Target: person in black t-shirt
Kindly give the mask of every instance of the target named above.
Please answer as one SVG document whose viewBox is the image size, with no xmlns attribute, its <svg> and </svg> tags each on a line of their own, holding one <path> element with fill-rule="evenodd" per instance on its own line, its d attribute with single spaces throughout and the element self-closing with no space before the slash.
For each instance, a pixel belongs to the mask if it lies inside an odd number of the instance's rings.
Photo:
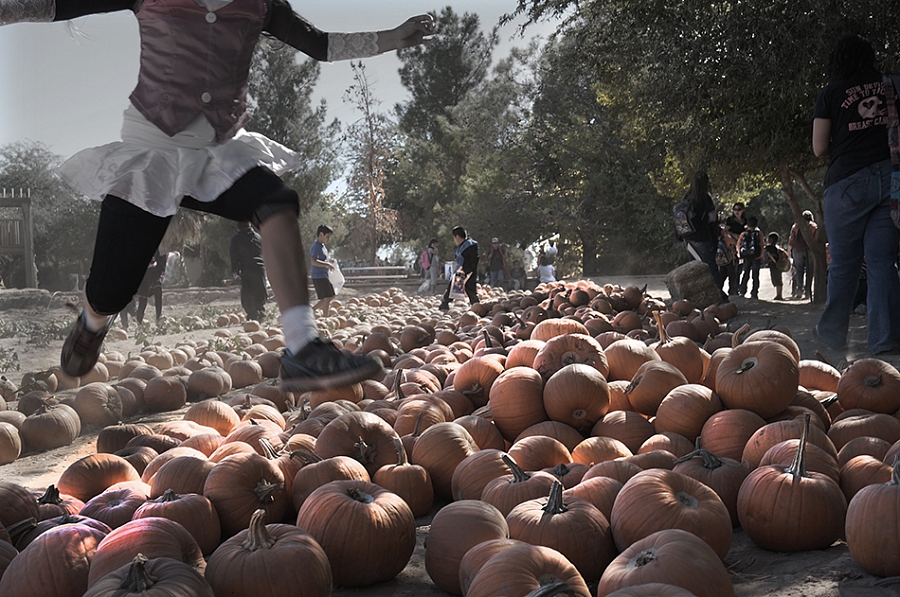
<svg viewBox="0 0 900 597">
<path fill-rule="evenodd" d="M 849 36 L 839 42 L 829 57 L 827 69 L 829 83 L 819 95 L 814 111 L 812 144 L 816 157 L 830 155 L 830 162 L 825 176 L 824 207 L 824 225 L 830 245 L 831 258 L 828 270 L 827 301 L 813 332 L 820 342 L 831 349 L 844 348 L 847 343 L 850 315 L 859 282 L 862 263 L 865 258 L 868 275 L 867 310 L 869 350 L 875 354 L 900 351 L 900 285 L 896 265 L 900 233 L 892 221 L 890 199 L 891 165 L 887 126 L 890 109 L 896 107 L 896 91 L 890 79 L 886 80 L 876 67 L 874 47 L 859 36 Z"/>
</svg>

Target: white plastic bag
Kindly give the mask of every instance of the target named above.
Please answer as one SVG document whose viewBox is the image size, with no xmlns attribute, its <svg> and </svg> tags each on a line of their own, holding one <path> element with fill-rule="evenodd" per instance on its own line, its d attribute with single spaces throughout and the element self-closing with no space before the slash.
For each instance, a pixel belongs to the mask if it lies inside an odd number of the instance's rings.
<svg viewBox="0 0 900 597">
<path fill-rule="evenodd" d="M 330 261 L 331 265 L 333 265 L 333 269 L 328 269 L 328 278 L 331 283 L 335 293 L 338 294 L 345 283 L 345 279 L 336 261 Z"/>
<path fill-rule="evenodd" d="M 428 291 L 429 288 L 431 283 L 430 278 L 423 281 L 418 288 L 417 291 L 418 294 L 423 294 Z"/>
</svg>

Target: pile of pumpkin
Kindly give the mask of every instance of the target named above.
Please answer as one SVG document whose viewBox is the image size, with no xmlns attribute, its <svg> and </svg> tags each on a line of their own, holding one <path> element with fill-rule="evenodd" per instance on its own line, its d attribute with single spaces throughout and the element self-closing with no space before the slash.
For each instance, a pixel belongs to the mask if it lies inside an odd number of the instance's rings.
<svg viewBox="0 0 900 597">
<path fill-rule="evenodd" d="M 108 595 L 171 587 L 181 595 L 330 595 L 332 584 L 356 588 L 392 579 L 408 565 L 416 544 L 416 518 L 433 514 L 423 564 L 434 585 L 449 594 L 485 597 L 500 595 L 590 595 L 588 584 L 597 583 L 596 595 L 734 595 L 723 561 L 737 525 L 761 548 L 780 551 L 823 549 L 845 536 L 853 559 L 873 575 L 900 575 L 896 505 L 900 475 L 891 465 L 900 449 L 900 373 L 875 358 L 858 361 L 842 372 L 820 361 L 804 360 L 786 330 L 724 331 L 734 307 L 720 306 L 698 312 L 682 301 L 668 306 L 636 290 L 581 283 L 540 286 L 534 293 L 494 294 L 469 310 L 439 314 L 431 301 L 406 297 L 397 289 L 342 304 L 325 329 L 343 349 L 372 355 L 386 365 L 377 379 L 337 389 L 297 395 L 281 392 L 269 377 L 279 351 L 264 346 L 278 331 L 260 333 L 241 356 L 182 345 L 168 366 L 123 363 L 112 375 L 148 410 L 184 409 L 184 417 L 152 428 L 139 423 L 109 424 L 98 433 L 97 452 L 70 465 L 55 485 L 37 495 L 9 482 L 0 485 L 0 597 Z M 148 400 L 147 390 L 157 379 L 173 390 Z M 255 372 L 236 381 L 237 362 Z"/>
</svg>

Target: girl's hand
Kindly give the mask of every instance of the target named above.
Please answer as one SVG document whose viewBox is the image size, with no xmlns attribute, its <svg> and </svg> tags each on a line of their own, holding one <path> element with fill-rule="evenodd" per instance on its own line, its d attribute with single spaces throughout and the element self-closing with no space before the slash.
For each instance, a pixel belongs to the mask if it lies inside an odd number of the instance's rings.
<svg viewBox="0 0 900 597">
<path fill-rule="evenodd" d="M 379 50 L 382 52 L 416 46 L 417 45 L 430 43 L 435 32 L 435 25 L 434 18 L 428 13 L 412 17 L 397 27 L 391 30 L 379 32 L 378 39 Z"/>
</svg>

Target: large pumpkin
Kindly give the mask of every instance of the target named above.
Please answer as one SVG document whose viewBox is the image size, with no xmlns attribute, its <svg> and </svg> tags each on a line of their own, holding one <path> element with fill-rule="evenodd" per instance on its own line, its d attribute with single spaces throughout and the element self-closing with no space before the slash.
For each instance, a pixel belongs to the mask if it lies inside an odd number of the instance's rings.
<svg viewBox="0 0 900 597">
<path fill-rule="evenodd" d="M 650 583 L 666 583 L 684 588 L 698 597 L 734 597 L 734 591 L 729 574 L 721 560 L 709 545 L 692 533 L 679 529 L 669 529 L 656 532 L 628 546 L 612 562 L 603 573 L 597 588 L 597 596 L 606 596 L 622 588 Z"/>
<path fill-rule="evenodd" d="M 110 486 L 118 482 L 139 480 L 140 476 L 129 462 L 118 456 L 98 453 L 86 456 L 71 464 L 62 474 L 57 482 L 57 486 L 62 493 L 71 495 L 85 502 L 98 495 Z"/>
<path fill-rule="evenodd" d="M 306 531 L 321 545 L 328 557 L 334 581 L 338 585 L 351 587 L 364 586 L 393 579 L 408 563 L 416 544 L 416 529 L 414 516 L 405 501 L 395 494 L 373 484 L 362 481 L 333 481 L 315 490 L 303 504 L 297 516 L 297 526 Z"/>
<path fill-rule="evenodd" d="M 448 422 L 436 424 L 424 431 L 414 444 L 411 454 L 411 462 L 422 466 L 427 469 L 431 477 L 436 497 L 450 498 L 452 494 L 452 478 L 456 468 L 463 459 L 480 449 L 466 429 L 457 423 Z"/>
<path fill-rule="evenodd" d="M 572 364 L 583 364 L 593 367 L 605 378 L 609 372 L 606 356 L 601 345 L 590 335 L 585 334 L 569 333 L 549 339 L 540 349 L 534 358 L 532 366 L 542 377 L 545 381 L 562 368 Z"/>
<path fill-rule="evenodd" d="M 221 529 L 218 516 L 211 502 L 204 495 L 191 494 L 179 495 L 169 489 L 161 497 L 149 500 L 140 505 L 133 515 L 134 520 L 154 517 L 165 518 L 179 523 L 194 537 L 203 554 L 211 554 L 220 543 Z"/>
<path fill-rule="evenodd" d="M 552 420 L 566 424 L 580 431 L 587 431 L 609 411 L 610 395 L 605 376 L 593 366 L 577 363 L 567 365 L 554 373 L 547 381 L 543 393 L 543 405 L 548 417 Z"/>
<path fill-rule="evenodd" d="M 493 384 L 489 403 L 494 423 L 507 441 L 514 441 L 519 434 L 530 426 L 548 420 L 544 400 L 544 381 L 539 373 L 533 369 L 525 367 L 516 367 L 505 371 L 497 377 Z"/>
<path fill-rule="evenodd" d="M 98 546 L 106 534 L 102 531 L 82 524 L 71 524 L 57 527 L 40 535 L 24 550 L 12 560 L 0 579 L 0 594 L 4 597 L 82 597 L 89 585 L 89 568 Z"/>
<path fill-rule="evenodd" d="M 219 515 L 223 534 L 229 537 L 248 527 L 251 517 L 256 510 L 261 508 L 267 511 L 267 516 L 279 521 L 289 507 L 290 499 L 286 492 L 282 473 L 275 464 L 266 458 L 255 453 L 239 453 L 227 457 L 216 464 L 207 476 L 203 493 L 212 503 Z"/>
<path fill-rule="evenodd" d="M 702 483 L 685 475 L 664 469 L 648 469 L 637 474 L 626 482 L 615 501 L 610 520 L 616 545 L 622 549 L 660 530 L 681 529 L 695 534 L 707 543 L 720 558 L 724 558 L 730 546 L 732 537 L 732 523 L 727 509 L 719 496 L 711 489 Z"/>
<path fill-rule="evenodd" d="M 206 564 L 196 540 L 179 523 L 163 518 L 144 518 L 129 522 L 108 534 L 98 546 L 91 563 L 88 583 L 92 585 L 111 572 L 131 561 L 140 552 L 149 558 L 166 557 L 178 560 L 191 566 L 202 573 Z"/>
<path fill-rule="evenodd" d="M 530 544 L 550 547 L 562 553 L 578 570 L 587 583 L 598 580 L 603 571 L 616 555 L 616 549 L 607 519 L 598 509 L 589 502 L 578 498 L 563 499 L 562 484 L 554 480 L 548 496 L 523 502 L 513 508 L 507 516 L 510 538 L 520 540 Z"/>
<path fill-rule="evenodd" d="M 799 448 L 794 461 L 788 469 L 777 466 L 760 467 L 751 472 L 745 480 L 738 494 L 737 509 L 742 528 L 757 546 L 775 551 L 802 551 L 827 548 L 843 534 L 847 503 L 840 488 L 833 480 L 822 474 L 806 471 L 805 459 L 806 443 L 810 427 L 808 414 L 805 420 Z"/>
<path fill-rule="evenodd" d="M 878 576 L 886 577 L 900 575 L 900 514 L 896 506 L 900 497 L 900 463 L 894 462 L 890 482 L 870 485 L 860 490 L 851 500 L 846 514 L 846 542 L 853 560 L 868 573 Z"/>
<path fill-rule="evenodd" d="M 718 368 L 716 376 L 715 389 L 725 407 L 730 409 L 741 408 L 752 411 L 764 418 L 772 417 L 785 409 L 795 398 L 799 381 L 799 373 L 797 361 L 788 349 L 775 341 L 765 342 L 746 342 L 736 347 L 724 357 Z"/>
<path fill-rule="evenodd" d="M 900 408 L 900 372 L 892 365 L 877 358 L 866 358 L 855 361 L 844 371 L 838 384 L 837 393 L 839 401 L 844 410 L 860 408 L 874 412 L 892 414 Z"/>
<path fill-rule="evenodd" d="M 400 437 L 392 427 L 375 414 L 364 412 L 351 412 L 341 415 L 326 425 L 318 437 L 315 446 L 315 453 L 323 458 L 335 456 L 349 456 L 363 464 L 371 477 L 381 466 L 398 463 L 398 456 L 393 439 Z"/>
<path fill-rule="evenodd" d="M 471 581 L 466 597 L 494 597 L 498 595 L 527 595 L 546 584 L 549 585 L 559 581 L 568 587 L 569 594 L 578 597 L 590 597 L 591 594 L 577 570 L 562 554 L 552 548 L 532 545 L 517 545 L 504 550 L 489 559 Z"/>
<path fill-rule="evenodd" d="M 331 595 L 332 573 L 326 553 L 311 535 L 302 529 L 292 525 L 274 523 L 266 525 L 264 521 L 265 511 L 259 510 L 252 516 L 249 527 L 223 543 L 209 558 L 205 576 L 217 595 L 230 595 L 236 597 L 283 597 L 290 594 L 299 597 L 327 597 Z"/>
<path fill-rule="evenodd" d="M 125 595 L 140 595 L 144 597 L 167 597 L 171 595 L 182 597 L 215 597 L 213 590 L 200 573 L 191 566 L 175 559 L 165 557 L 149 559 L 142 554 L 137 554 L 132 561 L 100 579 L 85 593 L 83 597 L 107 597 Z"/>
<path fill-rule="evenodd" d="M 433 518 L 425 550 L 425 568 L 428 575 L 438 588 L 453 595 L 463 595 L 459 577 L 460 562 L 468 550 L 482 542 L 497 539 L 508 539 L 509 529 L 505 518 L 494 506 L 478 500 L 461 500 L 449 504 L 438 511 Z"/>
</svg>

